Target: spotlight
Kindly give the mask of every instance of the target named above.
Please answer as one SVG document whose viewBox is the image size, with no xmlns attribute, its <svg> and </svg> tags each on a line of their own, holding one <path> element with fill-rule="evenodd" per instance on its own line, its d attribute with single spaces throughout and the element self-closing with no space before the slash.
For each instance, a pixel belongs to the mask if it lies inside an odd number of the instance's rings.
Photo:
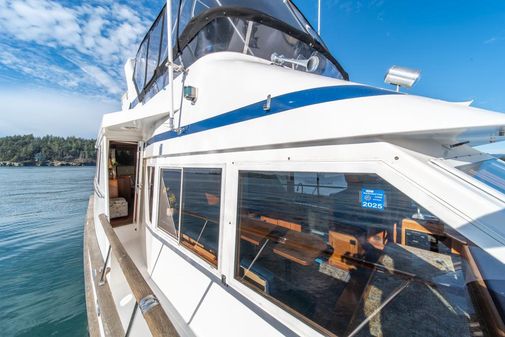
<svg viewBox="0 0 505 337">
<path fill-rule="evenodd" d="M 400 87 L 411 88 L 417 81 L 420 77 L 420 71 L 398 66 L 392 66 L 389 70 L 385 77 L 384 82 L 388 84 L 395 85 L 396 87 L 396 91 L 399 92 Z"/>
</svg>

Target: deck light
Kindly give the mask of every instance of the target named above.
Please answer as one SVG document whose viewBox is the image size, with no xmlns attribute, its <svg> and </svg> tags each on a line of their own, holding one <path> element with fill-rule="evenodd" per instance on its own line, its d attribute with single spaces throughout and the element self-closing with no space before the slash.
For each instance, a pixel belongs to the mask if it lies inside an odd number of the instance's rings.
<svg viewBox="0 0 505 337">
<path fill-rule="evenodd" d="M 388 71 L 385 77 L 384 82 L 388 84 L 395 85 L 396 87 L 396 91 L 399 92 L 400 87 L 411 88 L 417 81 L 420 77 L 420 71 L 403 67 L 396 66 L 392 66 Z"/>
</svg>

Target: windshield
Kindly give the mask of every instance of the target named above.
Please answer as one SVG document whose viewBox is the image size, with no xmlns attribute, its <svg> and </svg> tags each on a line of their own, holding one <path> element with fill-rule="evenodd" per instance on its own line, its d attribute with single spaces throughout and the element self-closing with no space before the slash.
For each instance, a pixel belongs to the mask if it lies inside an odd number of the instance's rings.
<svg viewBox="0 0 505 337">
<path fill-rule="evenodd" d="M 181 10 L 179 32 L 180 35 L 184 30 L 191 19 L 199 15 L 206 10 L 218 7 L 228 7 L 232 6 L 251 9 L 265 13 L 283 22 L 288 24 L 294 28 L 307 32 L 304 26 L 299 21 L 295 13 L 296 10 L 291 7 L 287 1 L 273 0 L 256 0 L 252 1 L 248 0 L 182 0 L 181 5 Z"/>
<path fill-rule="evenodd" d="M 230 51 L 247 54 L 265 59 L 281 66 L 296 70 L 342 79 L 342 74 L 333 62 L 319 50 L 299 38 L 268 25 L 237 17 L 216 17 L 206 24 L 190 41 L 182 51 L 181 62 L 187 68 L 198 59 L 208 54 L 223 51 Z"/>
<path fill-rule="evenodd" d="M 198 59 L 211 53 L 228 51 L 242 53 L 262 58 L 279 66 L 292 69 L 340 79 L 348 80 L 348 75 L 333 57 L 304 17 L 290 1 L 276 0 L 173 0 L 170 10 L 172 25 L 170 31 L 175 64 L 181 65 L 187 68 Z M 139 47 L 135 60 L 134 81 L 137 91 L 137 97 L 131 107 L 152 97 L 167 84 L 167 67 L 168 53 L 167 46 L 166 7 L 161 12 Z"/>
<path fill-rule="evenodd" d="M 253 1 L 237 0 L 182 0 L 180 4 L 177 32 L 178 39 L 177 44 L 179 51 L 173 55 L 184 54 L 182 62 L 186 68 L 199 58 L 207 54 L 220 51 L 230 51 L 239 52 L 266 59 L 278 65 L 294 69 L 347 80 L 347 74 L 329 52 L 319 37 L 295 6 L 288 1 L 257 0 Z"/>
<path fill-rule="evenodd" d="M 505 194 L 505 162 L 501 160 L 497 159 L 491 159 L 476 163 L 474 163 L 457 167 L 460 170 L 464 172 L 474 178 L 484 183 L 494 189 L 504 194 Z"/>
</svg>

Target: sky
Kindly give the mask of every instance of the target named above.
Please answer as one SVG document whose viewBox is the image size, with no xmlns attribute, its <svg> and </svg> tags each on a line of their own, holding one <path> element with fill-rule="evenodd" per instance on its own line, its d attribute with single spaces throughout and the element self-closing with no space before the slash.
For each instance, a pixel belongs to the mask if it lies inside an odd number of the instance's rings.
<svg viewBox="0 0 505 337">
<path fill-rule="evenodd" d="M 139 43 L 165 2 L 160 0 L 132 1 L 89 0 L 83 1 L 24 0 L 0 0 L 0 136 L 32 133 L 36 135 L 52 134 L 66 136 L 96 137 L 102 114 L 120 110 L 120 98 L 125 89 L 123 66 L 128 57 L 134 57 Z M 419 1 L 389 0 L 321 0 L 321 35 L 330 50 L 348 72 L 352 81 L 388 88 L 383 82 L 385 73 L 393 65 L 405 66 L 421 70 L 421 79 L 409 93 L 452 101 L 474 101 L 473 106 L 505 113 L 505 0 L 427 0 Z M 312 24 L 317 28 L 317 0 L 293 0 Z"/>
</svg>

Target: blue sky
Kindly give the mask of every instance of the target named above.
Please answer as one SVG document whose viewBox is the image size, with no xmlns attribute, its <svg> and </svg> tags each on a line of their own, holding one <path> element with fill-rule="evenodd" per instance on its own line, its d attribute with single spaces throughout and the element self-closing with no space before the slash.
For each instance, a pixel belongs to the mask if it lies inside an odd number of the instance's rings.
<svg viewBox="0 0 505 337">
<path fill-rule="evenodd" d="M 124 90 L 123 65 L 127 58 L 134 56 L 138 43 L 163 5 L 163 1 L 116 1 L 102 0 L 80 1 L 29 0 L 25 1 L 0 0 L 0 99 L 3 103 L 0 112 L 0 136 L 23 133 L 69 135 L 95 137 L 102 113 L 120 110 L 120 97 Z M 383 82 L 384 74 L 390 66 L 397 65 L 418 68 L 422 71 L 422 80 L 409 92 L 452 101 L 474 100 L 474 106 L 505 112 L 505 0 L 458 1 L 454 0 L 403 1 L 399 0 L 322 0 L 322 36 L 332 52 L 350 74 L 351 80 L 387 88 Z M 294 0 L 295 3 L 316 27 L 317 0 Z"/>
</svg>

